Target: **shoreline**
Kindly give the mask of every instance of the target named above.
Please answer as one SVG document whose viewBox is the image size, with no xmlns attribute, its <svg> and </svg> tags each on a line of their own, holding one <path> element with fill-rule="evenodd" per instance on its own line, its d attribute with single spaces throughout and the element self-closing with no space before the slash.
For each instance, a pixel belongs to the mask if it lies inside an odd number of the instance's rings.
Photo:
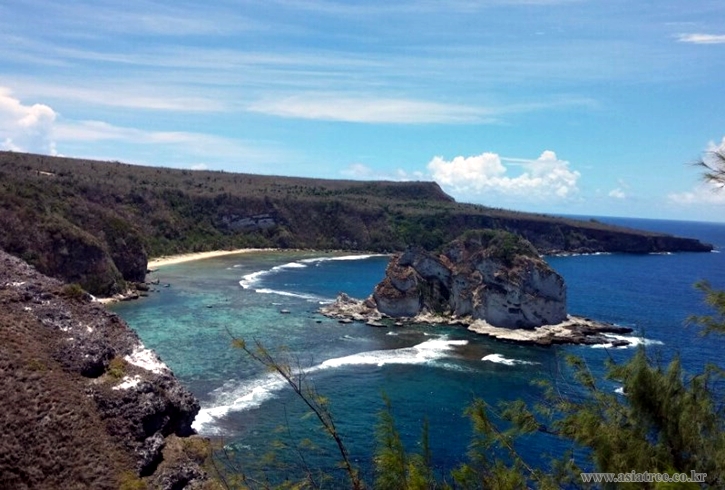
<svg viewBox="0 0 725 490">
<path fill-rule="evenodd" d="M 160 267 L 193 261 L 230 255 L 258 252 L 270 252 L 280 250 L 275 248 L 242 248 L 244 249 L 227 250 L 187 253 L 159 257 L 148 260 L 147 266 L 148 272 L 153 272 Z"/>
<path fill-rule="evenodd" d="M 575 315 L 567 315 L 567 319 L 561 323 L 544 325 L 531 329 L 524 329 L 492 326 L 483 320 L 469 317 L 462 318 L 428 313 L 423 313 L 413 317 L 393 318 L 383 314 L 379 311 L 372 297 L 362 300 L 353 298 L 342 292 L 333 303 L 321 307 L 318 311 L 323 315 L 337 320 L 341 323 L 361 322 L 373 327 L 403 326 L 407 324 L 424 324 L 459 325 L 474 333 L 491 337 L 497 340 L 513 342 L 518 344 L 548 346 L 559 344 L 582 345 L 610 345 L 614 347 L 622 347 L 632 344 L 631 340 L 606 335 L 625 335 L 633 332 L 632 328 L 610 324 Z"/>
<path fill-rule="evenodd" d="M 259 252 L 271 252 L 280 250 L 276 248 L 244 248 L 242 249 L 208 251 L 204 252 L 184 253 L 159 257 L 148 260 L 147 267 L 147 274 L 155 272 L 161 267 L 194 261 L 231 255 Z M 130 289 L 123 293 L 120 293 L 110 297 L 93 297 L 93 301 L 105 305 L 113 304 L 118 302 L 139 299 L 142 295 L 135 289 Z"/>
</svg>

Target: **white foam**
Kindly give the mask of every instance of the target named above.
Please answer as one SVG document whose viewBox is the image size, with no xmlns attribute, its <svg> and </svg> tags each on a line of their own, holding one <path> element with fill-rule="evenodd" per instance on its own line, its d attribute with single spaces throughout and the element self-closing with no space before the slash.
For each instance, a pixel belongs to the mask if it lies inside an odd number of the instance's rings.
<svg viewBox="0 0 725 490">
<path fill-rule="evenodd" d="M 141 380 L 141 377 L 137 375 L 133 376 L 134 377 L 125 376 L 122 378 L 122 382 L 111 389 L 115 390 L 125 390 L 133 388 L 139 384 Z"/>
<path fill-rule="evenodd" d="M 603 335 L 607 338 L 612 339 L 612 341 L 621 340 L 629 342 L 628 345 L 614 347 L 613 343 L 597 344 L 590 346 L 593 348 L 627 348 L 636 347 L 644 344 L 645 346 L 654 345 L 663 345 L 663 342 L 655 339 L 647 339 L 640 337 L 635 337 L 608 333 Z"/>
<path fill-rule="evenodd" d="M 124 357 L 125 360 L 129 363 L 157 374 L 164 374 L 170 371 L 168 367 L 163 363 L 154 351 L 145 348 L 141 346 L 137 346 L 135 350 L 131 354 Z"/>
<path fill-rule="evenodd" d="M 309 267 L 303 263 L 297 262 L 292 262 L 290 263 L 289 263 L 273 267 L 272 270 L 276 271 L 285 269 L 296 268 L 304 268 Z"/>
<path fill-rule="evenodd" d="M 320 369 L 333 368 L 337 368 L 342 366 L 359 365 L 372 365 L 383 366 L 389 364 L 424 364 L 447 356 L 447 352 L 453 349 L 454 346 L 464 345 L 469 342 L 465 340 L 456 340 L 434 339 L 422 343 L 412 347 L 386 350 L 369 351 L 324 361 L 319 367 Z"/>
<path fill-rule="evenodd" d="M 270 270 L 264 270 L 260 271 L 244 275 L 239 283 L 243 289 L 247 289 L 251 288 L 255 283 L 259 281 L 261 277 L 270 273 Z"/>
<path fill-rule="evenodd" d="M 512 366 L 517 364 L 526 365 L 533 365 L 538 363 L 516 359 L 512 359 L 506 358 L 500 354 L 494 353 L 495 354 L 490 354 L 483 357 L 481 361 L 485 361 Z"/>
<path fill-rule="evenodd" d="M 262 294 L 274 294 L 282 296 L 293 297 L 303 299 L 310 301 L 319 301 L 320 297 L 313 295 L 306 294 L 302 293 L 298 293 L 287 291 L 277 290 L 266 288 L 262 288 L 258 289 L 255 289 L 255 292 Z"/>
<path fill-rule="evenodd" d="M 257 408 L 287 386 L 287 382 L 275 373 L 269 373 L 258 378 L 240 384 L 232 380 L 212 392 L 212 403 L 200 410 L 191 426 L 201 434 L 214 434 L 217 430 L 215 426 L 217 420 L 232 412 L 242 411 Z M 468 341 L 458 340 L 434 339 L 406 348 L 370 351 L 327 360 L 318 365 L 301 370 L 306 374 L 345 366 L 362 365 L 371 365 L 382 366 L 390 364 L 423 364 L 446 357 L 455 346 L 467 345 Z"/>
<path fill-rule="evenodd" d="M 624 387 L 619 387 L 614 390 L 614 392 L 621 395 L 625 395 Z"/>
<path fill-rule="evenodd" d="M 216 420 L 225 416 L 230 412 L 243 411 L 258 407 L 273 397 L 275 393 L 286 386 L 286 381 L 274 373 L 269 373 L 259 378 L 239 384 L 233 381 L 228 382 L 212 392 L 214 399 L 210 407 L 202 408 L 196 416 L 192 427 L 200 433 L 213 434 L 216 430 L 214 426 Z"/>
<path fill-rule="evenodd" d="M 277 273 L 286 269 L 306 268 L 308 266 L 299 262 L 292 262 L 272 267 L 271 269 L 254 272 L 243 276 L 239 283 L 243 289 L 251 289 L 266 275 Z M 254 291 L 261 294 L 273 294 L 304 299 L 311 301 L 327 301 L 328 299 L 313 295 L 286 291 L 277 290 L 266 288 L 259 288 Z"/>
<path fill-rule="evenodd" d="M 329 261 L 342 261 L 363 260 L 368 259 L 374 257 L 378 257 L 385 256 L 382 254 L 361 254 L 357 255 L 351 255 L 331 257 L 320 257 L 305 259 L 300 260 L 299 262 L 307 264 L 312 263 L 317 263 Z"/>
</svg>

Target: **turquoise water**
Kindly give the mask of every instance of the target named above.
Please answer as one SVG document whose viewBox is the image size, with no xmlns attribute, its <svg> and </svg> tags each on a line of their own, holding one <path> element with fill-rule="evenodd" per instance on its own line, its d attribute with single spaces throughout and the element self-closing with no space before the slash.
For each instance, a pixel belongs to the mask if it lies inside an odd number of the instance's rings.
<svg viewBox="0 0 725 490">
<path fill-rule="evenodd" d="M 462 410 L 476 396 L 492 403 L 520 398 L 533 403 L 540 395 L 530 382 L 537 377 L 560 381 L 564 353 L 583 355 L 595 372 L 601 373 L 605 358 L 626 359 L 634 350 L 584 347 L 526 347 L 494 341 L 455 327 L 426 326 L 383 329 L 357 324 L 344 325 L 317 314 L 318 307 L 341 291 L 363 298 L 384 275 L 386 256 L 345 256 L 307 252 L 263 252 L 218 258 L 165 267 L 156 273 L 162 287 L 145 300 L 113 307 L 137 332 L 147 346 L 154 349 L 201 401 L 202 409 L 195 425 L 201 434 L 222 436 L 251 473 L 266 468 L 273 477 L 282 478 L 293 473 L 259 462 L 259 456 L 270 451 L 274 440 L 299 441 L 310 437 L 320 448 L 301 452 L 310 466 L 333 469 L 337 462 L 333 447 L 320 437 L 313 420 L 302 420 L 303 409 L 294 395 L 280 380 L 230 346 L 232 336 L 259 340 L 283 359 L 289 359 L 329 400 L 348 448 L 364 472 L 369 472 L 374 442 L 374 428 L 384 393 L 390 398 L 398 427 L 408 450 L 416 448 L 423 420 L 428 418 L 435 465 L 443 472 L 463 459 L 471 432 Z M 700 339 L 695 329 L 682 327 L 688 314 L 706 312 L 692 283 L 704 278 L 725 289 L 725 255 L 719 253 L 661 255 L 600 255 L 546 258 L 567 280 L 570 312 L 633 327 L 643 335 L 650 351 L 666 360 L 679 351 L 686 369 L 699 372 L 707 361 L 725 367 L 722 357 L 725 338 Z M 696 237 L 725 249 L 725 225 L 641 220 L 614 220 L 619 224 Z M 521 452 L 537 465 L 546 452 L 555 454 L 566 448 L 562 442 L 542 435 L 527 441 Z M 300 462 L 294 451 L 287 451 L 282 460 L 294 466 Z"/>
</svg>

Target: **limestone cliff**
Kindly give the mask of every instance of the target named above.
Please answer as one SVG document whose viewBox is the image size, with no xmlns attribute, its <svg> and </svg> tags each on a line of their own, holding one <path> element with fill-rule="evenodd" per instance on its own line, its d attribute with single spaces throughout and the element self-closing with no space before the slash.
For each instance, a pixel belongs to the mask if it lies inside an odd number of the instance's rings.
<svg viewBox="0 0 725 490">
<path fill-rule="evenodd" d="M 412 317 L 427 312 L 456 317 L 469 317 L 475 320 L 483 320 L 493 326 L 512 328 L 528 328 L 561 323 L 567 319 L 565 284 L 561 276 L 548 266 L 529 242 L 519 236 L 503 231 L 481 230 L 467 233 L 444 248 L 443 252 L 437 255 L 418 249 L 411 249 L 392 258 L 383 281 L 375 287 L 373 298 L 380 313 L 393 317 Z"/>
<path fill-rule="evenodd" d="M 191 423 L 199 408 L 198 402 L 153 352 L 146 349 L 135 334 L 119 317 L 96 304 L 81 289 L 44 276 L 21 260 L 0 251 L 0 390 L 0 428 L 3 436 L 0 442 L 0 488 L 84 488 L 95 489 L 138 488 L 144 484 L 153 488 L 201 488 L 206 476 L 199 466 L 203 441 L 192 435 Z"/>
</svg>

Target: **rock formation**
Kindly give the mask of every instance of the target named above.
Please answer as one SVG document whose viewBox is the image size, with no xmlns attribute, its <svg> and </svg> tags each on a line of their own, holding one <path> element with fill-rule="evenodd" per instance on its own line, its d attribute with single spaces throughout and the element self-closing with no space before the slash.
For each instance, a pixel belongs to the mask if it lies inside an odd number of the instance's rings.
<svg viewBox="0 0 725 490">
<path fill-rule="evenodd" d="M 447 246 L 441 254 L 437 255 L 418 249 L 409 250 L 393 257 L 386 271 L 386 278 L 374 289 L 373 298 L 380 312 L 392 317 L 411 317 L 427 312 L 483 320 L 496 327 L 529 328 L 559 323 L 567 319 L 565 286 L 563 278 L 541 259 L 531 244 L 519 236 L 507 232 L 486 230 L 470 232 Z"/>
<path fill-rule="evenodd" d="M 566 314 L 566 287 L 561 276 L 548 266 L 529 242 L 519 236 L 503 231 L 479 230 L 468 232 L 450 244 L 439 255 L 413 248 L 392 257 L 383 280 L 376 286 L 372 295 L 361 302 L 342 293 L 334 303 L 321 308 L 321 313 L 344 322 L 357 321 L 383 327 L 385 318 L 397 318 L 396 325 L 402 322 L 464 325 L 473 332 L 503 340 L 526 344 L 550 345 L 555 344 L 604 344 L 616 347 L 630 344 L 628 340 L 606 335 L 632 333 L 631 328 L 607 324 Z"/>
<path fill-rule="evenodd" d="M 2 440 L 0 444 L 0 488 L 91 488 L 96 489 L 137 488 L 144 483 L 154 488 L 199 488 L 206 477 L 200 466 L 204 441 L 193 435 L 191 424 L 199 408 L 198 402 L 154 353 L 144 347 L 134 332 L 117 316 L 91 301 L 90 296 L 78 287 L 66 285 L 42 275 L 23 261 L 0 251 L 0 402 Z"/>
</svg>

